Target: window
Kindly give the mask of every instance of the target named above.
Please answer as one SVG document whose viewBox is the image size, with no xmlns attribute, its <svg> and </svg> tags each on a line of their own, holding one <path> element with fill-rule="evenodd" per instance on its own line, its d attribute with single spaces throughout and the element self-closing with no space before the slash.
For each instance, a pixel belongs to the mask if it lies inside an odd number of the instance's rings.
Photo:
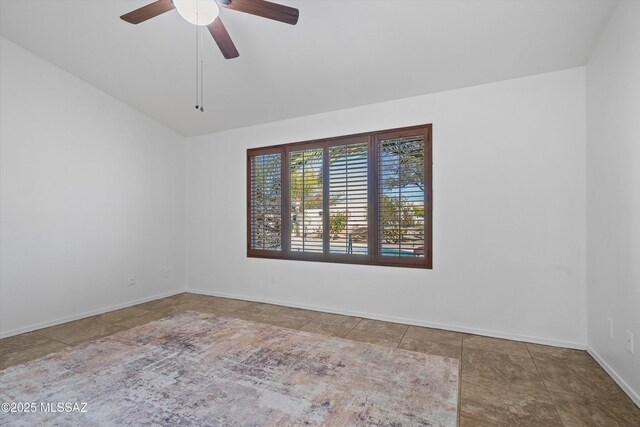
<svg viewBox="0 0 640 427">
<path fill-rule="evenodd" d="M 247 234 L 248 256 L 334 262 L 432 268 L 432 254 L 431 124 L 414 127 L 248 150 Z"/>
</svg>

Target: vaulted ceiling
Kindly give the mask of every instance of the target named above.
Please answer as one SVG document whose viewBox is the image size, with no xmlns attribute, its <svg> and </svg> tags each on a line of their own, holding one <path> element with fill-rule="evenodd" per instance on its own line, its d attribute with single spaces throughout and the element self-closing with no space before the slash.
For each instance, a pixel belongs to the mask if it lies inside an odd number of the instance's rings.
<svg viewBox="0 0 640 427">
<path fill-rule="evenodd" d="M 151 2 L 147 0 L 0 0 L 0 34 L 181 133 L 190 136 L 305 115 L 557 70 L 584 64 L 595 39 L 616 2 L 608 0 L 583 1 L 503 0 L 283 0 L 279 2 L 300 9 L 299 25 L 292 26 L 221 8 L 221 16 L 240 53 L 240 58 L 225 60 L 212 39 L 205 38 L 204 61 L 204 113 L 195 110 L 195 28 L 172 11 L 138 25 L 131 25 L 119 19 L 120 15 Z"/>
</svg>

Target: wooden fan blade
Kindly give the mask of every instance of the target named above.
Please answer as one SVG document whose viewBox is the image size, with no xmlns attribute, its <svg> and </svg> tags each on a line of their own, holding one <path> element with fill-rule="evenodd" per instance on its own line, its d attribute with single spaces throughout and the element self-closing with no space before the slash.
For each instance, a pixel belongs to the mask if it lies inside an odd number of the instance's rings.
<svg viewBox="0 0 640 427">
<path fill-rule="evenodd" d="M 293 25 L 297 23 L 299 15 L 298 9 L 262 0 L 230 0 L 229 4 L 225 4 L 225 1 L 219 1 L 220 5 L 229 9 L 251 14 L 278 21 Z"/>
<path fill-rule="evenodd" d="M 239 56 L 239 54 L 219 16 L 212 23 L 207 26 L 216 43 L 220 49 L 224 57 L 227 59 L 235 58 Z"/>
<path fill-rule="evenodd" d="M 137 24 L 167 12 L 175 8 L 173 2 L 170 0 L 158 0 L 154 2 L 119 17 L 123 20 L 132 24 Z"/>
</svg>

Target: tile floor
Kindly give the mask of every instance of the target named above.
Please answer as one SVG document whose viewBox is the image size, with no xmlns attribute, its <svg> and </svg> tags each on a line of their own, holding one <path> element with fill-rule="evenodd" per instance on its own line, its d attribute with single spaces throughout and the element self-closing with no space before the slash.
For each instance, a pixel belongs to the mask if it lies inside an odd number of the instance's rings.
<svg viewBox="0 0 640 427">
<path fill-rule="evenodd" d="M 245 301 L 184 293 L 178 295 L 27 333 L 0 340 L 0 370 L 13 365 L 20 364 L 83 342 L 106 336 L 122 330 L 189 310 L 212 313 L 317 333 L 454 358 L 461 360 L 459 426 L 531 425 L 536 426 L 640 426 L 640 410 L 586 352 L 386 322 Z"/>
</svg>

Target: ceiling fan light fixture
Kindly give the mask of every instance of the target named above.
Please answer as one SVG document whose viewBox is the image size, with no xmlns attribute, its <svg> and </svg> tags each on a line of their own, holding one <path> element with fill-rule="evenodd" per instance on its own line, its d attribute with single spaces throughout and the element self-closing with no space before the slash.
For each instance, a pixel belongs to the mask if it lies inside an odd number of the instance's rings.
<svg viewBox="0 0 640 427">
<path fill-rule="evenodd" d="M 173 3 L 179 14 L 187 21 L 195 25 L 204 26 L 211 24 L 219 16 L 219 9 L 215 0 L 173 0 Z"/>
</svg>

